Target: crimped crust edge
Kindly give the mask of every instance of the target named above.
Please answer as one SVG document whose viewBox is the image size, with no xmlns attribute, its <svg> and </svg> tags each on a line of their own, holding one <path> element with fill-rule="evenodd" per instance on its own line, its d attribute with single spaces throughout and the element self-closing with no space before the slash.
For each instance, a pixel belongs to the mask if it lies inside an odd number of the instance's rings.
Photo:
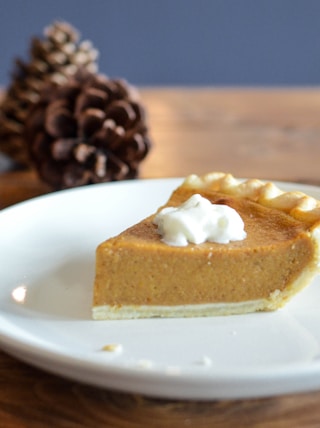
<svg viewBox="0 0 320 428">
<path fill-rule="evenodd" d="M 257 179 L 250 179 L 244 180 L 235 178 L 233 175 L 221 172 L 212 172 L 202 176 L 194 174 L 188 175 L 181 186 L 196 189 L 210 189 L 216 191 L 220 191 L 226 194 L 239 197 L 243 197 L 258 203 L 264 206 L 282 211 L 299 220 L 310 224 L 314 227 L 320 227 L 320 201 L 300 191 L 284 191 L 272 182 L 268 182 Z"/>
</svg>

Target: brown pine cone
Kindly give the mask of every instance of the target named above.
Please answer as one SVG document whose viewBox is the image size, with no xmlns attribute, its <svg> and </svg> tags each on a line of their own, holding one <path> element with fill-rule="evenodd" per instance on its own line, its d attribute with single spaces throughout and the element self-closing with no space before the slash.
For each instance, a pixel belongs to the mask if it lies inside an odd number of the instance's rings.
<svg viewBox="0 0 320 428">
<path fill-rule="evenodd" d="M 147 132 L 144 110 L 137 97 L 137 92 L 123 80 L 111 80 L 104 76 L 82 71 L 72 78 L 64 86 L 52 85 L 48 86 L 42 93 L 40 99 L 31 111 L 26 122 L 26 138 L 31 156 L 41 178 L 55 189 L 68 188 L 87 184 L 133 178 L 137 177 L 139 164 L 146 156 L 150 148 L 150 142 Z"/>
<path fill-rule="evenodd" d="M 30 62 L 25 62 L 20 59 L 16 60 L 11 83 L 0 106 L 0 150 L 23 165 L 27 165 L 29 161 L 23 138 L 25 120 L 31 106 L 38 101 L 40 91 L 47 82 L 53 81 L 60 84 L 66 83 L 68 77 L 73 75 L 81 68 L 85 68 L 92 72 L 96 72 L 97 68 L 96 60 L 98 53 L 88 41 L 79 42 L 79 34 L 71 25 L 65 22 L 57 22 L 45 29 L 43 38 L 33 38 L 30 48 Z"/>
</svg>

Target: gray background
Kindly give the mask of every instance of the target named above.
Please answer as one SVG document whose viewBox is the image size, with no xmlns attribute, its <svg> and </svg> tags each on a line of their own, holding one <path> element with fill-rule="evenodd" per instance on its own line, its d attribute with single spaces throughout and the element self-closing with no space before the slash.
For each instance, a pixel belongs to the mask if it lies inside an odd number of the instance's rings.
<svg viewBox="0 0 320 428">
<path fill-rule="evenodd" d="M 320 1 L 313 0 L 132 0 L 0 0 L 0 86 L 7 85 L 13 65 L 13 59 L 17 56 L 26 58 L 31 36 L 42 34 L 43 28 L 55 20 L 67 20 L 80 30 L 83 39 L 90 39 L 100 52 L 99 70 L 111 77 L 124 77 L 132 83 L 142 85 L 318 85 L 320 81 Z"/>
</svg>

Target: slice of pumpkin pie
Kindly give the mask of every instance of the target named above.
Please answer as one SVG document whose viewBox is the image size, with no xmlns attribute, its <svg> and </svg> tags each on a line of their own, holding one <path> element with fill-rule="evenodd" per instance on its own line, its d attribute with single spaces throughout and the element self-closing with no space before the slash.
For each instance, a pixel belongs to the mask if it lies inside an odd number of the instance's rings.
<svg viewBox="0 0 320 428">
<path fill-rule="evenodd" d="M 154 317 L 186 317 L 239 314 L 257 311 L 270 311 L 281 307 L 295 294 L 308 284 L 319 271 L 320 253 L 320 202 L 301 192 L 284 192 L 274 184 L 254 179 L 243 181 L 223 173 L 211 173 L 201 177 L 192 174 L 172 194 L 168 202 L 154 214 L 116 236 L 99 245 L 96 252 L 96 274 L 94 286 L 93 319 L 112 319 Z"/>
</svg>

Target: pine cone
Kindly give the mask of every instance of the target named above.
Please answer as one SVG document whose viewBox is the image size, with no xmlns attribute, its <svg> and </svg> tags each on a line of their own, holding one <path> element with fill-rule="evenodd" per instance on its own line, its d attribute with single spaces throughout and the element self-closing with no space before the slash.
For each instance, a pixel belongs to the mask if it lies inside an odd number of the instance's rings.
<svg viewBox="0 0 320 428">
<path fill-rule="evenodd" d="M 25 120 L 29 110 L 34 103 L 38 101 L 40 91 L 47 82 L 53 81 L 59 84 L 65 83 L 68 77 L 74 75 L 80 67 L 85 68 L 92 72 L 96 72 L 97 68 L 96 61 L 98 53 L 87 40 L 79 43 L 79 34 L 72 26 L 64 22 L 57 22 L 44 30 L 44 38 L 33 38 L 30 49 L 30 62 L 25 62 L 20 59 L 16 59 L 15 68 L 12 74 L 12 80 L 0 108 L 0 150 L 8 155 L 23 165 L 27 165 L 29 161 L 23 139 Z"/>
<path fill-rule="evenodd" d="M 31 111 L 26 122 L 26 136 L 31 156 L 41 178 L 56 189 L 68 188 L 87 184 L 133 178 L 137 177 L 139 164 L 146 156 L 151 146 L 147 132 L 144 110 L 139 101 L 137 92 L 123 80 L 112 80 L 104 76 L 82 71 L 69 80 L 64 86 L 50 85 L 43 91 L 40 99 Z"/>
</svg>

